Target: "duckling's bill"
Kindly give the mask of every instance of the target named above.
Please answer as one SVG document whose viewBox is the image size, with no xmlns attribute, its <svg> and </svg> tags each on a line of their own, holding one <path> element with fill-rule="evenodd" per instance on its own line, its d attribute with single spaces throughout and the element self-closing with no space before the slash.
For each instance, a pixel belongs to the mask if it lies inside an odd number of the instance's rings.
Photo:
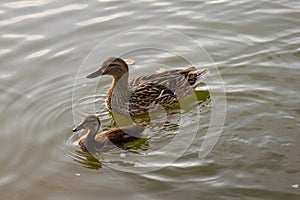
<svg viewBox="0 0 300 200">
<path fill-rule="evenodd" d="M 72 132 L 77 132 L 81 130 L 85 129 L 84 126 L 85 121 L 83 120 L 82 122 L 73 128 Z"/>
<path fill-rule="evenodd" d="M 80 124 L 74 128 L 73 128 L 72 132 L 77 132 L 83 129 L 82 123 Z"/>
</svg>

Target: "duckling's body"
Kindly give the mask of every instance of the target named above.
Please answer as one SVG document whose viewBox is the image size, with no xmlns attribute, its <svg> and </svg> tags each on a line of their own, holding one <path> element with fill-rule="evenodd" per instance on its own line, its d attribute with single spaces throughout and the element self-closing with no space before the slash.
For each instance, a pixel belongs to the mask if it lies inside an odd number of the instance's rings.
<svg viewBox="0 0 300 200">
<path fill-rule="evenodd" d="M 114 128 L 110 130 L 98 133 L 100 126 L 100 122 L 98 118 L 94 115 L 90 115 L 86 117 L 79 125 L 73 129 L 73 133 L 83 129 L 87 130 L 87 134 L 83 136 L 79 139 L 78 143 L 83 151 L 86 151 L 94 153 L 97 152 L 104 152 L 117 148 L 115 147 L 126 149 L 129 144 L 138 140 L 142 138 L 142 134 L 145 129 L 146 124 L 144 123 L 139 124 L 135 124 L 128 126 L 118 128 Z"/>
<path fill-rule="evenodd" d="M 199 82 L 203 81 L 209 70 L 204 70 L 200 72 L 197 72 L 195 67 L 191 67 L 186 69 L 171 70 L 139 77 L 128 82 L 128 65 L 120 58 L 111 57 L 105 60 L 100 68 L 95 72 L 87 76 L 87 78 L 93 78 L 102 75 L 109 75 L 113 76 L 112 86 L 109 90 L 106 97 L 106 101 L 108 108 L 112 111 L 123 114 L 138 115 L 147 113 L 156 108 L 158 104 L 166 108 L 171 108 L 178 105 L 179 103 L 178 99 L 191 94 Z"/>
</svg>

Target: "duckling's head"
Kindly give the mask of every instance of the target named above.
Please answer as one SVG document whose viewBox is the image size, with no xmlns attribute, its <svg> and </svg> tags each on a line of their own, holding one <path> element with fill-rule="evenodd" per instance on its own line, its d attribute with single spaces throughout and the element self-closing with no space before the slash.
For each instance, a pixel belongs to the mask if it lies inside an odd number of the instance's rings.
<svg viewBox="0 0 300 200">
<path fill-rule="evenodd" d="M 128 66 L 124 60 L 120 58 L 114 57 L 109 57 L 104 61 L 98 70 L 88 75 L 87 78 L 94 78 L 103 75 L 110 75 L 114 77 L 115 78 L 121 78 L 124 74 L 128 72 Z"/>
<path fill-rule="evenodd" d="M 73 132 L 76 132 L 84 129 L 87 130 L 94 130 L 96 133 L 100 127 L 100 121 L 97 116 L 93 115 L 87 115 L 89 116 L 85 117 L 81 123 L 73 129 Z"/>
</svg>

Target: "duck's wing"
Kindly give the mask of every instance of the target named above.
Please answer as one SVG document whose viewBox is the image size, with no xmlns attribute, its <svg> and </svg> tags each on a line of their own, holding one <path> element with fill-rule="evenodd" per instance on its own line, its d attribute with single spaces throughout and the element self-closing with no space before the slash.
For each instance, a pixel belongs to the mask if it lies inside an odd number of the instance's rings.
<svg viewBox="0 0 300 200">
<path fill-rule="evenodd" d="M 145 82 L 141 83 L 132 89 L 129 102 L 130 108 L 130 112 L 134 114 L 144 113 L 155 110 L 158 104 L 166 108 L 172 107 L 176 105 L 178 105 L 178 100 L 176 94 L 176 92 L 166 86 L 150 82 Z"/>
<path fill-rule="evenodd" d="M 132 80 L 129 84 L 129 89 L 130 99 L 129 97 L 130 112 L 135 115 L 137 115 L 140 113 L 146 113 L 156 109 L 158 104 L 166 108 L 175 106 L 179 103 L 178 99 L 191 94 L 194 90 L 196 86 L 199 82 L 198 80 L 203 81 L 209 71 L 205 70 L 198 72 L 195 67 L 189 67 L 191 68 L 166 71 L 162 72 L 139 77 Z"/>
<path fill-rule="evenodd" d="M 94 145 L 96 150 L 96 152 L 106 152 L 111 150 L 116 149 L 116 147 L 122 148 L 124 144 L 124 143 L 129 142 L 129 139 L 125 136 L 127 135 L 123 133 L 121 129 L 117 128 L 113 128 L 113 129 L 103 132 L 102 132 L 97 135 L 96 134 L 95 141 Z"/>
<path fill-rule="evenodd" d="M 135 141 L 142 137 L 142 133 L 145 129 L 145 126 L 141 125 L 135 125 L 135 124 L 130 126 L 118 128 L 114 128 L 110 130 L 99 134 L 99 136 L 97 136 L 96 140 L 103 140 L 103 138 L 105 138 L 105 142 L 104 140 L 105 145 L 103 146 L 110 146 L 114 145 L 120 148 L 125 148 L 123 147 L 127 144 Z"/>
<path fill-rule="evenodd" d="M 186 69 L 182 69 L 170 70 L 161 72 L 143 76 L 141 76 L 137 78 L 132 80 L 129 84 L 130 86 L 135 87 L 141 84 L 141 83 L 148 82 L 164 85 L 167 87 L 170 85 L 174 85 L 171 83 L 175 83 L 176 79 L 185 80 L 187 77 L 188 73 L 189 73 L 196 70 L 196 68 L 195 67 L 191 67 Z"/>
<path fill-rule="evenodd" d="M 191 93 L 198 84 L 204 80 L 208 73 L 207 69 L 200 71 L 196 71 L 196 67 L 188 67 L 190 68 L 183 69 L 171 70 L 153 74 L 142 76 L 132 80 L 129 84 L 131 91 L 134 91 L 145 87 L 144 84 L 151 85 L 148 87 L 152 87 L 151 84 L 160 85 L 165 87 L 161 90 L 168 89 L 174 92 L 178 97 L 182 97 L 187 95 Z"/>
</svg>

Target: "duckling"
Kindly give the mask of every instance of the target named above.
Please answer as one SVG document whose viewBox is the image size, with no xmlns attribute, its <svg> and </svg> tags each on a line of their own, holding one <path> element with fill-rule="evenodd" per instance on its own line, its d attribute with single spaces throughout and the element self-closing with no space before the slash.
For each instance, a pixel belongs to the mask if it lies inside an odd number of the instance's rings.
<svg viewBox="0 0 300 200">
<path fill-rule="evenodd" d="M 110 111 L 132 116 L 146 114 L 158 107 L 157 105 L 160 105 L 167 109 L 178 106 L 180 101 L 178 99 L 186 96 L 192 94 L 192 93 L 199 83 L 203 81 L 209 72 L 207 69 L 197 72 L 195 67 L 191 67 L 184 69 L 171 70 L 138 77 L 128 82 L 128 65 L 123 59 L 115 57 L 108 57 L 102 64 L 98 70 L 88 75 L 87 78 L 94 78 L 103 75 L 109 75 L 113 77 L 112 86 L 108 91 L 106 97 L 106 102 L 107 106 Z"/>
<path fill-rule="evenodd" d="M 134 124 L 127 126 L 118 128 L 114 128 L 110 130 L 98 133 L 101 123 L 97 116 L 93 115 L 89 115 L 85 117 L 81 123 L 73 129 L 73 133 L 82 130 L 87 130 L 87 134 L 83 136 L 79 139 L 78 143 L 83 151 L 94 153 L 101 152 L 105 152 L 113 149 L 117 147 L 124 149 L 126 149 L 129 144 L 138 140 L 143 137 L 142 134 L 147 124 L 146 123 Z"/>
</svg>

